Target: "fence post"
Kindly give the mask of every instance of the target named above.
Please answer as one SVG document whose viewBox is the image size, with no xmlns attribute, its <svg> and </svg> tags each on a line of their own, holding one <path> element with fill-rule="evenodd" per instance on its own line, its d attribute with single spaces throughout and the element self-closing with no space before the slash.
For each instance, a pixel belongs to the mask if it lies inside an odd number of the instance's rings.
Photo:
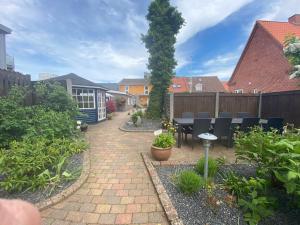
<svg viewBox="0 0 300 225">
<path fill-rule="evenodd" d="M 260 91 L 259 95 L 259 99 L 258 112 L 258 117 L 260 118 L 261 117 L 262 103 L 262 94 Z"/>
<path fill-rule="evenodd" d="M 216 92 L 216 96 L 215 107 L 215 118 L 218 118 L 219 110 L 219 92 Z"/>
<path fill-rule="evenodd" d="M 170 93 L 170 105 L 169 103 L 170 111 L 170 120 L 172 123 L 174 116 L 174 93 Z"/>
</svg>

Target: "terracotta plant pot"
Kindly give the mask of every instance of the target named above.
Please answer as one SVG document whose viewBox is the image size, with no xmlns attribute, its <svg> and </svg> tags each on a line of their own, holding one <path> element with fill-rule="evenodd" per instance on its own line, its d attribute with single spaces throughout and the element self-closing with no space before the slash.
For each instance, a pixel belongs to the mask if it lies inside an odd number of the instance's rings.
<svg viewBox="0 0 300 225">
<path fill-rule="evenodd" d="M 171 154 L 172 147 L 166 148 L 162 148 L 156 147 L 152 145 L 151 148 L 151 153 L 154 158 L 159 161 L 164 161 L 168 160 Z"/>
</svg>

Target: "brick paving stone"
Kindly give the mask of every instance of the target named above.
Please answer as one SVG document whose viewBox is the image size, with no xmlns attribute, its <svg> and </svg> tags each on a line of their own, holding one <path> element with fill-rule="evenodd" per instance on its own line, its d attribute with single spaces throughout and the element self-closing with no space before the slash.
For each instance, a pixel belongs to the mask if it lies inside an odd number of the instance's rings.
<svg viewBox="0 0 300 225">
<path fill-rule="evenodd" d="M 118 214 L 115 222 L 117 224 L 131 224 L 132 216 L 132 214 Z"/>
<path fill-rule="evenodd" d="M 127 133 L 119 130 L 119 126 L 130 118 L 125 111 L 124 113 L 117 113 L 113 120 L 105 121 L 94 125 L 90 125 L 86 137 L 90 144 L 90 156 L 91 164 L 90 173 L 86 183 L 83 184 L 80 189 L 60 203 L 42 211 L 43 225 L 54 224 L 66 225 L 85 224 L 129 224 L 136 222 L 143 224 L 168 224 L 159 200 L 141 156 L 140 152 L 149 152 L 153 137 L 153 133 Z M 176 148 L 173 152 L 170 160 L 175 160 L 196 161 L 199 157 L 203 156 L 203 150 L 201 145 L 195 145 L 194 149 L 187 145 L 183 144 L 181 149 Z M 217 143 L 214 148 L 210 153 L 212 157 L 226 156 L 226 159 L 230 162 L 235 162 L 234 153 L 231 149 L 216 147 Z"/>
<path fill-rule="evenodd" d="M 109 213 L 111 208 L 111 205 L 99 204 L 96 206 L 95 213 Z"/>
<path fill-rule="evenodd" d="M 146 223 L 148 223 L 148 213 L 134 213 L 132 218 L 132 222 L 135 224 Z"/>
<path fill-rule="evenodd" d="M 100 217 L 98 221 L 98 224 L 115 224 L 116 214 L 100 214 Z"/>
<path fill-rule="evenodd" d="M 126 208 L 126 206 L 124 205 L 112 205 L 110 212 L 111 213 L 124 213 Z"/>
</svg>

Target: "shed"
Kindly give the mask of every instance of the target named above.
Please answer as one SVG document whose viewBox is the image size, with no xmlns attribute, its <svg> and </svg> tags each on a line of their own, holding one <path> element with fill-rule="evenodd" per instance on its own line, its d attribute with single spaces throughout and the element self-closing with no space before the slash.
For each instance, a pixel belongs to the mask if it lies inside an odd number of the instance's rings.
<svg viewBox="0 0 300 225">
<path fill-rule="evenodd" d="M 60 81 L 65 81 L 67 90 L 70 95 L 72 95 L 73 99 L 77 102 L 79 110 L 84 114 L 76 119 L 89 123 L 96 123 L 102 121 L 106 119 L 106 103 L 105 98 L 107 89 L 102 86 L 77 75 L 73 73 L 69 73 L 71 74 L 64 75 L 49 79 L 49 80 Z"/>
</svg>

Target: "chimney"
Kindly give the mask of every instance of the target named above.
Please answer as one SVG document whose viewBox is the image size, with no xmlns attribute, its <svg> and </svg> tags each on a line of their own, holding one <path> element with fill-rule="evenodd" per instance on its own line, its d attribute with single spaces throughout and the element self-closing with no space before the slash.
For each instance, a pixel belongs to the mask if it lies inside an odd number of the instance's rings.
<svg viewBox="0 0 300 225">
<path fill-rule="evenodd" d="M 294 14 L 294 15 L 288 18 L 288 22 L 292 24 L 300 26 L 300 14 Z"/>
<path fill-rule="evenodd" d="M 10 34 L 11 33 L 11 29 L 8 28 L 1 24 L 0 25 L 0 69 L 5 69 L 5 70 L 7 69 L 6 60 L 6 42 L 5 38 L 6 34 Z"/>
</svg>

